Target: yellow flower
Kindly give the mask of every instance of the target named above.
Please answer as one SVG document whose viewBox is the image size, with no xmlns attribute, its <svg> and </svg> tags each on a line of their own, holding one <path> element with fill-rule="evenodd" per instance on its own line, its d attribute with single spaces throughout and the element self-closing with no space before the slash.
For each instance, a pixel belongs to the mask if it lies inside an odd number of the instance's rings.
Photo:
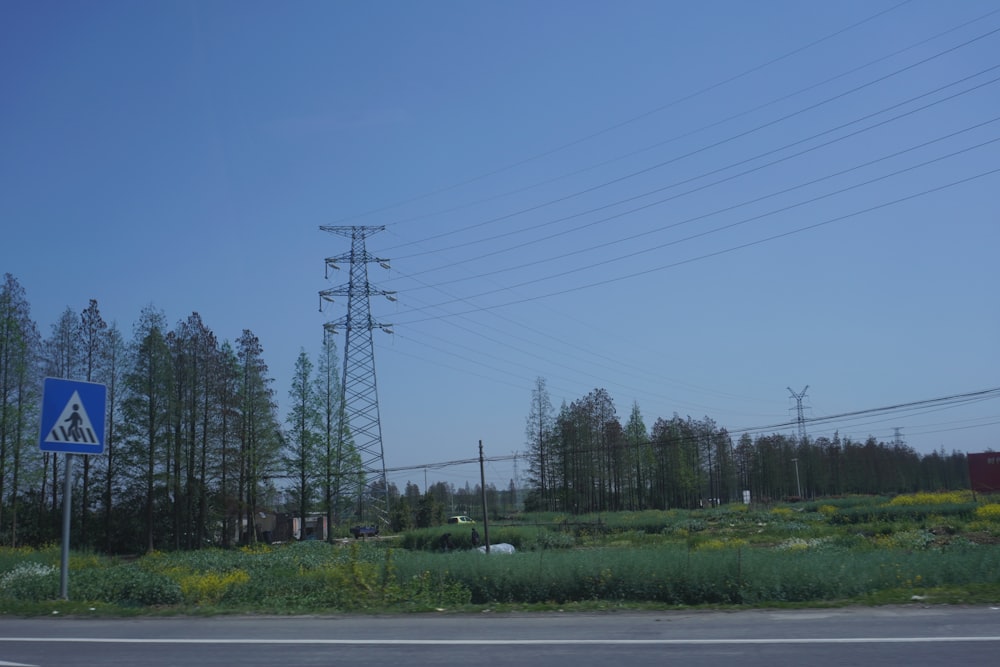
<svg viewBox="0 0 1000 667">
<path fill-rule="evenodd" d="M 994 503 L 990 503 L 979 507 L 974 511 L 977 518 L 990 521 L 995 521 L 1000 520 L 1000 504 Z"/>
<path fill-rule="evenodd" d="M 958 504 L 972 502 L 972 495 L 971 491 L 952 491 L 948 492 L 933 493 L 929 492 L 921 492 L 910 494 L 904 494 L 894 497 L 888 504 L 892 506 L 926 505 L 933 504 Z"/>
</svg>

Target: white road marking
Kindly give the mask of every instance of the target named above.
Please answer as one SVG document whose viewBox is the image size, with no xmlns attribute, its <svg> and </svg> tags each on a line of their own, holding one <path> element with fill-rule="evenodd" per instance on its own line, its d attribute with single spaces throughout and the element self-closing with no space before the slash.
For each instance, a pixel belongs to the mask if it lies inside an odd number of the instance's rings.
<svg viewBox="0 0 1000 667">
<path fill-rule="evenodd" d="M 312 644 L 318 645 L 415 646 L 552 645 L 742 645 L 823 644 L 866 644 L 1000 642 L 1000 636 L 975 636 L 923 637 L 892 637 L 792 638 L 652 639 L 441 639 L 323 639 L 315 638 L 285 639 L 237 638 L 97 638 L 93 637 L 73 638 L 45 637 L 0 637 L 0 642 L 15 643 L 66 643 L 145 644 L 292 645 Z"/>
</svg>

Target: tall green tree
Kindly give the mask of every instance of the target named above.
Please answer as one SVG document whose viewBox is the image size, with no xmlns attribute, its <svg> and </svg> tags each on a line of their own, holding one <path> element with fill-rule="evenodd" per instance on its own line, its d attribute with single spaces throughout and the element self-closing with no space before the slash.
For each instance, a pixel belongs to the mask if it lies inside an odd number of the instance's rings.
<svg viewBox="0 0 1000 667">
<path fill-rule="evenodd" d="M 116 456 L 117 440 L 120 427 L 118 417 L 120 408 L 119 403 L 124 391 L 123 386 L 128 354 L 124 339 L 116 324 L 112 323 L 105 331 L 104 337 L 101 380 L 107 387 L 106 426 L 106 436 L 105 456 L 97 461 L 98 466 L 103 464 L 103 504 L 104 548 L 107 553 L 113 552 L 113 540 L 115 532 L 113 528 L 113 509 L 115 505 L 115 493 L 119 482 L 118 475 L 120 465 Z"/>
<path fill-rule="evenodd" d="M 106 342 L 106 333 L 108 326 L 102 316 L 96 299 L 90 299 L 88 307 L 81 313 L 80 322 L 82 379 L 88 382 L 99 382 L 103 374 L 102 363 L 105 358 L 104 346 Z M 79 538 L 82 543 L 87 544 L 90 511 L 91 485 L 91 456 L 83 456 L 83 472 Z"/>
<path fill-rule="evenodd" d="M 214 453 L 216 441 L 214 436 L 219 410 L 211 388 L 218 365 L 218 345 L 214 333 L 206 326 L 198 313 L 192 313 L 186 320 L 178 324 L 168 337 L 174 368 L 173 407 L 172 411 L 174 452 L 171 480 L 174 503 L 173 520 L 175 545 L 191 549 L 204 539 L 208 488 L 207 470 Z"/>
<path fill-rule="evenodd" d="M 530 407 L 525 430 L 527 450 L 529 481 L 535 488 L 536 497 L 532 505 L 533 509 L 552 509 L 554 500 L 552 463 L 555 431 L 555 415 L 544 377 L 538 377 L 532 390 Z"/>
<path fill-rule="evenodd" d="M 287 430 L 287 450 L 284 460 L 286 471 L 292 480 L 291 493 L 298 507 L 301 527 L 317 498 L 317 481 L 321 486 L 326 468 L 321 454 L 322 434 L 322 397 L 317 394 L 315 381 L 313 377 L 313 364 L 303 348 L 295 361 L 291 387 L 289 391 L 290 407 L 286 420 Z M 304 539 L 305 535 L 300 535 L 299 539 Z"/>
<path fill-rule="evenodd" d="M 560 475 L 559 504 L 568 511 L 579 513 L 606 511 L 619 505 L 622 480 L 624 442 L 623 431 L 610 396 L 605 389 L 595 389 L 586 396 L 562 408 L 556 419 L 555 438 L 556 445 L 553 450 L 558 461 L 557 467 Z"/>
<path fill-rule="evenodd" d="M 125 376 L 128 397 L 123 401 L 124 424 L 128 426 L 124 433 L 129 451 L 130 469 L 134 479 L 142 489 L 143 527 L 142 543 L 147 551 L 154 551 L 158 537 L 162 537 L 162 531 L 157 530 L 158 510 L 169 510 L 169 498 L 166 485 L 171 457 L 170 411 L 173 392 L 173 376 L 172 359 L 166 339 L 165 317 L 161 311 L 149 306 L 144 308 L 134 330 L 130 353 L 129 369 Z"/>
<path fill-rule="evenodd" d="M 669 420 L 660 418 L 653 424 L 651 436 L 656 460 L 656 505 L 658 509 L 697 507 L 700 493 L 701 475 L 699 452 L 699 435 L 691 418 L 683 419 L 676 414 Z"/>
<path fill-rule="evenodd" d="M 0 531 L 7 535 L 11 546 L 17 546 L 21 485 L 26 477 L 44 472 L 25 467 L 25 460 L 29 451 L 34 452 L 27 445 L 31 438 L 28 425 L 36 422 L 38 403 L 37 381 L 39 372 L 38 363 L 41 343 L 37 327 L 30 317 L 30 308 L 25 291 L 13 275 L 6 273 L 0 289 Z M 6 527 L 4 508 L 9 507 L 9 532 Z"/>
<path fill-rule="evenodd" d="M 759 436 L 755 441 L 750 473 L 752 495 L 755 499 L 766 502 L 773 500 L 795 495 L 794 464 L 791 460 L 796 457 L 796 440 L 786 435 L 777 433 Z"/>
<path fill-rule="evenodd" d="M 433 483 L 418 503 L 415 518 L 416 527 L 424 528 L 442 524 L 445 520 L 447 508 L 451 507 L 451 499 L 454 494 L 454 490 L 448 483 L 442 482 Z"/>
<path fill-rule="evenodd" d="M 329 542 L 333 539 L 332 528 L 338 520 L 337 509 L 343 485 L 344 462 L 342 449 L 339 438 L 339 424 L 343 416 L 341 410 L 341 395 L 336 346 L 333 334 L 324 329 L 322 345 L 316 366 L 315 385 L 314 390 L 319 412 L 319 447 L 322 466 L 320 482 L 322 502 L 328 528 L 327 535 Z"/>
<path fill-rule="evenodd" d="M 636 510 L 645 509 L 650 490 L 649 483 L 654 463 L 654 458 L 648 431 L 642 417 L 638 402 L 634 402 L 625 430 L 624 436 L 627 449 L 627 459 L 630 463 L 630 476 L 628 486 L 628 497 L 625 509 Z"/>
<path fill-rule="evenodd" d="M 191 320 L 192 346 L 199 362 L 195 373 L 197 390 L 191 400 L 191 413 L 198 421 L 190 427 L 192 449 L 189 460 L 189 485 L 188 489 L 189 513 L 194 523 L 194 529 L 190 532 L 194 537 L 194 544 L 198 546 L 205 544 L 209 534 L 210 510 L 210 497 L 213 481 L 210 471 L 217 470 L 224 442 L 221 431 L 225 402 L 219 399 L 217 388 L 223 365 L 223 358 L 216 335 L 202 323 L 200 316 Z"/>
<path fill-rule="evenodd" d="M 416 513 L 421 497 L 420 489 L 417 485 L 407 481 L 403 495 L 400 497 L 398 502 L 393 503 L 390 518 L 390 528 L 396 532 L 401 532 L 416 527 L 415 521 Z"/>
<path fill-rule="evenodd" d="M 739 499 L 735 450 L 732 440 L 726 429 L 713 428 L 709 435 L 713 471 L 711 488 L 708 496 L 717 502 L 726 503 Z"/>
<path fill-rule="evenodd" d="M 607 511 L 617 509 L 620 488 L 622 428 L 618 420 L 613 400 L 604 388 L 594 390 L 570 407 L 575 410 L 581 447 L 579 459 L 584 463 L 581 469 L 585 475 L 590 477 L 589 483 L 585 476 L 579 480 L 579 488 L 587 488 L 585 511 Z"/>
<path fill-rule="evenodd" d="M 242 516 L 241 479 L 239 472 L 241 466 L 240 393 L 240 362 L 236 352 L 229 341 L 224 341 L 221 346 L 217 365 L 213 377 L 212 390 L 221 411 L 218 426 L 219 449 L 218 456 L 218 478 L 219 482 L 218 501 L 222 516 L 222 535 L 221 540 L 223 548 L 229 548 Z"/>
<path fill-rule="evenodd" d="M 240 407 L 239 439 L 240 443 L 240 496 L 242 500 L 246 534 L 245 541 L 252 544 L 258 540 L 256 517 L 265 492 L 269 487 L 270 479 L 276 472 L 282 446 L 280 430 L 276 413 L 277 407 L 273 399 L 272 380 L 268 375 L 268 368 L 263 357 L 263 349 L 259 340 L 250 330 L 244 330 L 237 344 L 237 355 L 240 365 L 239 403 Z"/>
</svg>

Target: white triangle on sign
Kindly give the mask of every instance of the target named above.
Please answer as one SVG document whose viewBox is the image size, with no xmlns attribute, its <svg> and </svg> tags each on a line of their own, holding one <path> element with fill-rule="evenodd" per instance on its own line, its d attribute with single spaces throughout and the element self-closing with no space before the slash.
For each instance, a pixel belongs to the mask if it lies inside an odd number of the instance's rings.
<svg viewBox="0 0 1000 667">
<path fill-rule="evenodd" d="M 74 390 L 72 395 L 57 420 L 50 428 L 43 443 L 65 443 L 95 445 L 100 443 L 85 408 L 80 398 L 78 391 Z"/>
</svg>

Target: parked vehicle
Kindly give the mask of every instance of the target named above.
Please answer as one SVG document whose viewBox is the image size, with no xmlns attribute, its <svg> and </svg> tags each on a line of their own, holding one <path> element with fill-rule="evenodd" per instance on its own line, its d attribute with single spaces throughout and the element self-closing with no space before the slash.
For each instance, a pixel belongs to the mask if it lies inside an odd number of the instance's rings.
<svg viewBox="0 0 1000 667">
<path fill-rule="evenodd" d="M 357 539 L 364 537 L 375 537 L 379 535 L 379 531 L 377 526 L 354 526 L 349 529 L 351 534 Z"/>
<path fill-rule="evenodd" d="M 447 519 L 447 524 L 474 524 L 477 522 L 470 517 L 463 515 L 455 515 L 457 516 L 452 516 Z"/>
</svg>

